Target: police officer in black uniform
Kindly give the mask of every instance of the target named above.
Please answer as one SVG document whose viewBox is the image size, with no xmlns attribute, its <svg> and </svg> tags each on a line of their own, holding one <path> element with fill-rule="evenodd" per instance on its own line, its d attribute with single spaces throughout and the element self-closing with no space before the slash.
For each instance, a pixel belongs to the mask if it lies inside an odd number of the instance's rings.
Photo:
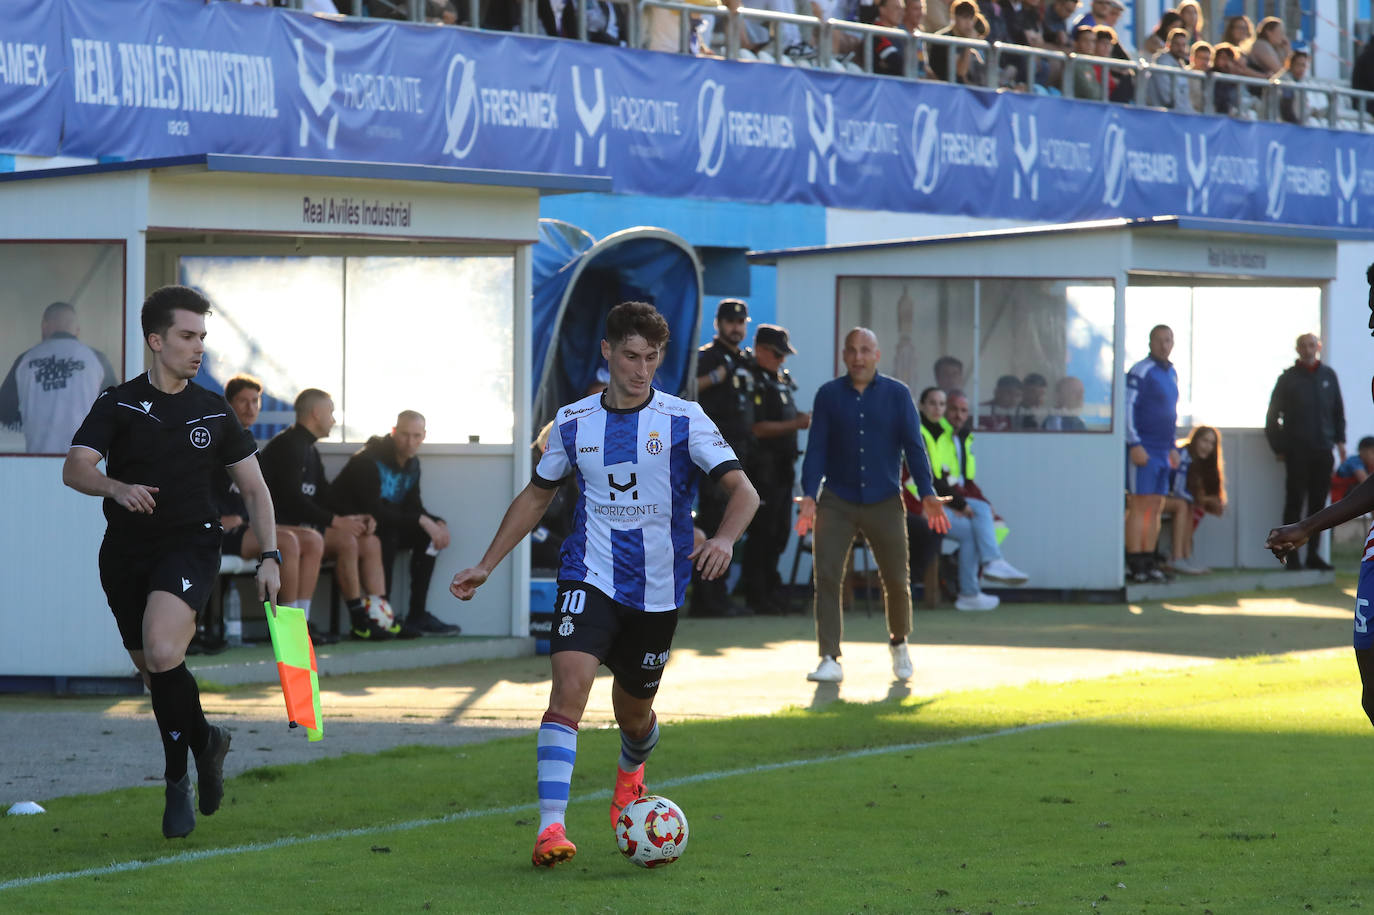
<svg viewBox="0 0 1374 915">
<path fill-rule="evenodd" d="M 786 613 L 777 565 L 790 537 L 798 432 L 810 426 L 810 413 L 798 411 L 795 400 L 796 382 L 783 367 L 784 359 L 796 351 L 791 347 L 786 329 L 780 326 L 764 324 L 756 329 L 753 351 L 755 362 L 755 420 L 752 430 L 756 443 L 747 474 L 760 496 L 761 504 L 750 527 L 744 547 L 742 586 L 749 606 L 757 613 Z"/>
<path fill-rule="evenodd" d="M 742 347 L 749 319 L 747 303 L 738 299 L 724 299 L 718 305 L 715 321 L 716 334 L 712 342 L 698 350 L 698 400 L 704 412 L 713 421 L 744 467 L 749 467 L 749 456 L 753 449 L 754 397 L 754 365 L 752 351 Z M 725 616 L 748 615 L 749 611 L 731 604 L 726 591 L 725 574 L 712 581 L 703 581 L 695 572 L 691 612 L 692 616 Z M 706 531 L 715 531 L 720 524 L 728 498 L 725 492 L 703 475 L 696 526 Z"/>
<path fill-rule="evenodd" d="M 240 489 L 262 550 L 257 572 L 258 598 L 275 603 L 281 579 L 271 498 L 256 460 L 256 445 L 223 397 L 190 382 L 201 366 L 210 302 L 196 290 L 181 286 L 167 286 L 152 292 L 142 306 L 142 329 L 153 356 L 147 373 L 103 392 L 74 436 L 63 469 L 64 484 L 85 494 L 102 497 L 107 530 L 98 555 L 101 582 L 125 646 L 148 686 L 164 749 L 166 790 L 162 829 L 166 838 L 183 837 L 194 829 L 193 791 L 187 769 L 188 749 L 197 763 L 200 813 L 213 814 L 221 803 L 223 762 L 230 743 L 229 730 L 206 722 L 195 679 L 184 663 L 186 651 L 218 574 L 222 533 L 215 498 L 215 471 L 223 466 Z"/>
</svg>

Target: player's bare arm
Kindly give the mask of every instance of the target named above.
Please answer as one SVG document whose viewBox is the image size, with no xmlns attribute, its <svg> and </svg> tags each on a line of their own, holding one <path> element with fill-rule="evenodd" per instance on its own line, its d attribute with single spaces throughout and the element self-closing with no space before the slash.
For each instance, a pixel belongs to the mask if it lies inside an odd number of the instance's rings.
<svg viewBox="0 0 1374 915">
<path fill-rule="evenodd" d="M 1344 499 L 1326 507 L 1300 522 L 1271 529 L 1264 545 L 1281 561 L 1302 546 L 1313 536 L 1374 510 L 1374 476 L 1354 487 Z"/>
<path fill-rule="evenodd" d="M 248 510 L 251 527 L 264 553 L 277 551 L 275 515 L 270 493 L 263 478 L 260 465 L 255 455 L 226 468 L 231 478 L 238 487 Z M 280 587 L 280 566 L 276 560 L 269 558 L 260 563 L 257 572 L 258 599 L 268 601 L 275 608 Z"/>
<path fill-rule="evenodd" d="M 729 568 L 733 554 L 733 545 L 746 530 L 759 505 L 759 496 L 743 471 L 737 469 L 730 471 L 720 478 L 720 484 L 729 497 L 721 523 L 713 536 L 706 540 L 689 555 L 705 580 L 715 580 Z"/>
<path fill-rule="evenodd" d="M 106 476 L 98 467 L 103 457 L 98 453 L 85 447 L 73 447 L 68 452 L 63 469 L 63 484 L 83 494 L 112 499 L 124 508 L 132 512 L 150 514 L 155 510 L 158 487 L 141 484 L 124 483 Z"/>
<path fill-rule="evenodd" d="M 451 583 L 450 592 L 460 600 L 469 600 L 480 585 L 484 583 L 501 560 L 533 530 L 545 513 L 557 492 L 556 487 L 548 490 L 529 482 L 511 503 L 492 541 L 478 565 L 458 572 Z"/>
</svg>

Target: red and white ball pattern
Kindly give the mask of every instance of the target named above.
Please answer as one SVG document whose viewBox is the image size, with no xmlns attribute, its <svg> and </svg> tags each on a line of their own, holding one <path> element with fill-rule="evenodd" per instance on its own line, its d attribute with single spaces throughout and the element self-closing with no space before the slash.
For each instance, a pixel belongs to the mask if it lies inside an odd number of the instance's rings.
<svg viewBox="0 0 1374 915">
<path fill-rule="evenodd" d="M 685 851 L 689 833 L 687 819 L 678 806 L 662 796 L 646 795 L 626 806 L 615 826 L 617 844 L 622 854 L 638 866 L 648 868 L 663 866 L 677 860 Z"/>
</svg>

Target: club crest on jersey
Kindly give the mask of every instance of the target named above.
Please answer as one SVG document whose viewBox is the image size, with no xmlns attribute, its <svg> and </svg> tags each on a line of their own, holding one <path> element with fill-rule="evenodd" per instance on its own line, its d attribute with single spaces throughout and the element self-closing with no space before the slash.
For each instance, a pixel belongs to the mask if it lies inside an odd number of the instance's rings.
<svg viewBox="0 0 1374 915">
<path fill-rule="evenodd" d="M 564 616 L 561 621 L 558 630 L 559 635 L 566 638 L 573 634 L 575 627 L 571 616 Z"/>
<path fill-rule="evenodd" d="M 197 426 L 190 431 L 190 440 L 194 447 L 199 449 L 203 449 L 209 446 L 211 442 L 211 435 L 208 429 L 202 426 Z"/>
<path fill-rule="evenodd" d="M 657 431 L 651 431 L 645 444 L 647 453 L 655 456 L 661 453 L 663 446 Z"/>
</svg>

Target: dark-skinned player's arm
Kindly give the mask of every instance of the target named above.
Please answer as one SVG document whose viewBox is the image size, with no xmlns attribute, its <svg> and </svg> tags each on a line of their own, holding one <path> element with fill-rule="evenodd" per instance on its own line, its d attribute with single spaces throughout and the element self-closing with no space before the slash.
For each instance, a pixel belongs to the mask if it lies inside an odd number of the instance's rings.
<svg viewBox="0 0 1374 915">
<path fill-rule="evenodd" d="M 469 600 L 480 585 L 484 583 L 495 568 L 538 524 L 557 492 L 557 484 L 548 489 L 531 481 L 513 500 L 504 516 L 492 541 L 478 564 L 457 573 L 450 584 L 450 592 L 460 600 Z"/>
<path fill-rule="evenodd" d="M 1271 529 L 1264 545 L 1282 562 L 1287 562 L 1289 555 L 1295 552 L 1313 536 L 1370 512 L 1374 510 L 1374 476 L 1370 476 L 1351 490 L 1344 499 L 1324 508 L 1300 522 Z"/>
</svg>

